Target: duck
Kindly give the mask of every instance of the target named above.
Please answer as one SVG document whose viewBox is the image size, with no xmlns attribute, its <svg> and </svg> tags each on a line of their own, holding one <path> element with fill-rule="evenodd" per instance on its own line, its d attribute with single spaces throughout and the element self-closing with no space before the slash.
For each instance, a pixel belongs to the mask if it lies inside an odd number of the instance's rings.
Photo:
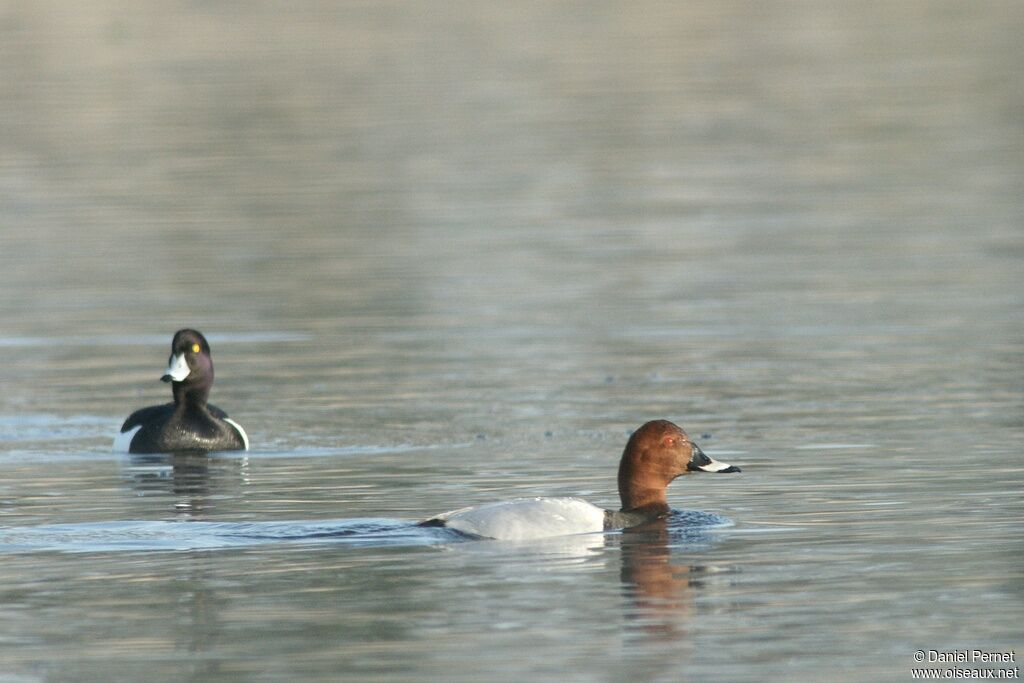
<svg viewBox="0 0 1024 683">
<path fill-rule="evenodd" d="M 139 409 L 132 413 L 124 422 L 114 440 L 114 451 L 145 454 L 187 451 L 216 451 L 249 450 L 249 437 L 240 424 L 229 418 L 225 411 L 207 402 L 214 379 L 214 371 L 209 343 L 198 330 L 185 328 L 177 331 L 172 340 L 168 366 L 161 380 L 171 384 L 173 402 Z"/>
<path fill-rule="evenodd" d="M 622 454 L 618 470 L 618 488 L 621 505 L 619 510 L 607 510 L 577 497 L 546 497 L 524 498 L 456 509 L 419 522 L 420 526 L 449 528 L 474 537 L 504 540 L 526 540 L 631 528 L 668 517 L 672 513 L 666 497 L 669 484 L 678 477 L 695 473 L 737 473 L 742 470 L 738 466 L 716 461 L 705 454 L 678 425 L 668 420 L 659 419 L 646 422 L 631 434 Z"/>
</svg>

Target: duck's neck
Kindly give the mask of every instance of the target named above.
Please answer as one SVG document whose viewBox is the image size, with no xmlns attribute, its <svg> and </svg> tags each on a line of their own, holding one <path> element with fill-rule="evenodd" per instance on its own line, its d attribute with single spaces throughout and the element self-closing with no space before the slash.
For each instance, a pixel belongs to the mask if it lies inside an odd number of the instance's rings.
<svg viewBox="0 0 1024 683">
<path fill-rule="evenodd" d="M 635 486 L 630 486 L 620 491 L 620 498 L 622 505 L 622 511 L 649 511 L 659 513 L 669 511 L 666 495 L 665 487 L 658 488 Z"/>
<path fill-rule="evenodd" d="M 623 511 L 627 511 L 641 508 L 658 507 L 668 510 L 666 491 L 670 478 L 638 465 L 635 458 L 629 457 L 628 450 L 620 462 L 618 474 L 618 488 Z"/>
<path fill-rule="evenodd" d="M 186 407 L 205 409 L 208 401 L 209 391 L 209 386 L 204 385 L 194 386 L 188 386 L 184 383 L 175 382 L 172 386 L 172 391 L 176 408 L 181 409 Z"/>
</svg>

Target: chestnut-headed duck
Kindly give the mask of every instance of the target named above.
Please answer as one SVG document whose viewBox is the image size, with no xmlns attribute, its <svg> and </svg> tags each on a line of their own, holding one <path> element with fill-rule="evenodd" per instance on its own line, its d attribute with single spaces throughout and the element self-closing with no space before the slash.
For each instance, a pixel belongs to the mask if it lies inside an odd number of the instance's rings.
<svg viewBox="0 0 1024 683">
<path fill-rule="evenodd" d="M 679 476 L 697 472 L 725 473 L 740 472 L 740 467 L 716 461 L 706 455 L 678 425 L 666 420 L 654 420 L 644 424 L 631 435 L 621 457 L 618 473 L 618 486 L 622 509 L 615 511 L 603 509 L 579 498 L 531 498 L 492 503 L 450 511 L 421 522 L 421 526 L 441 526 L 479 537 L 509 540 L 523 540 L 634 527 L 669 515 L 671 511 L 666 496 L 668 485 Z"/>
</svg>

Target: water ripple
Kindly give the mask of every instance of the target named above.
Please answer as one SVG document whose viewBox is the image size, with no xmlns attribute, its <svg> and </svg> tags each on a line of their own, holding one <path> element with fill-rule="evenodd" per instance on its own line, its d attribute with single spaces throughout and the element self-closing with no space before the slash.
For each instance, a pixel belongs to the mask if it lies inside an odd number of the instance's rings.
<svg viewBox="0 0 1024 683">
<path fill-rule="evenodd" d="M 276 522 L 207 522 L 190 520 L 172 521 L 119 521 L 55 524 L 0 529 L 0 552 L 25 552 L 48 551 L 72 552 L 151 551 L 179 551 L 221 549 L 279 543 L 328 544 L 356 547 L 435 545 L 480 539 L 446 528 L 420 527 L 409 521 L 383 518 L 360 518 L 356 519 Z M 669 537 L 674 545 L 705 546 L 712 541 L 711 529 L 733 526 L 731 520 L 712 513 L 693 510 L 676 510 L 673 514 L 668 527 Z M 586 534 L 587 538 L 592 542 L 596 535 Z"/>
<path fill-rule="evenodd" d="M 272 543 L 329 543 L 354 546 L 427 545 L 456 541 L 466 537 L 443 529 L 419 528 L 407 521 L 380 519 L 346 520 L 301 522 L 226 523 L 190 521 L 118 521 L 78 524 L 58 524 L 0 530 L 0 551 L 9 552 L 41 551 L 82 552 L 137 551 L 224 549 Z"/>
</svg>

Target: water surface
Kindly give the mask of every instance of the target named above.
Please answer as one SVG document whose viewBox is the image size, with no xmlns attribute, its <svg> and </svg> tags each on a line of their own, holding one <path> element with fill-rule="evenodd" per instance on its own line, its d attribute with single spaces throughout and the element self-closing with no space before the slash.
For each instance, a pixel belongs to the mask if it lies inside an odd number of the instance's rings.
<svg viewBox="0 0 1024 683">
<path fill-rule="evenodd" d="M 910 680 L 916 650 L 1022 651 L 1024 428 L 1024 135 L 1024 14 L 1015 3 L 918 2 L 534 4 L 498 9 L 470 3 L 198 3 L 14 4 L 0 10 L 0 596 L 0 680 L 647 681 Z M 617 459 L 630 431 L 652 417 L 679 421 L 710 455 L 742 466 L 742 475 L 684 477 L 669 490 L 674 507 L 722 515 L 734 524 L 695 534 L 687 526 L 519 543 L 476 541 L 410 526 L 453 507 L 524 496 L 573 495 L 613 508 Z M 110 453 L 111 436 L 132 409 L 167 399 L 161 375 L 173 331 L 186 325 L 208 333 L 218 374 L 212 399 L 246 427 L 255 448 L 243 455 L 128 457 Z"/>
</svg>

